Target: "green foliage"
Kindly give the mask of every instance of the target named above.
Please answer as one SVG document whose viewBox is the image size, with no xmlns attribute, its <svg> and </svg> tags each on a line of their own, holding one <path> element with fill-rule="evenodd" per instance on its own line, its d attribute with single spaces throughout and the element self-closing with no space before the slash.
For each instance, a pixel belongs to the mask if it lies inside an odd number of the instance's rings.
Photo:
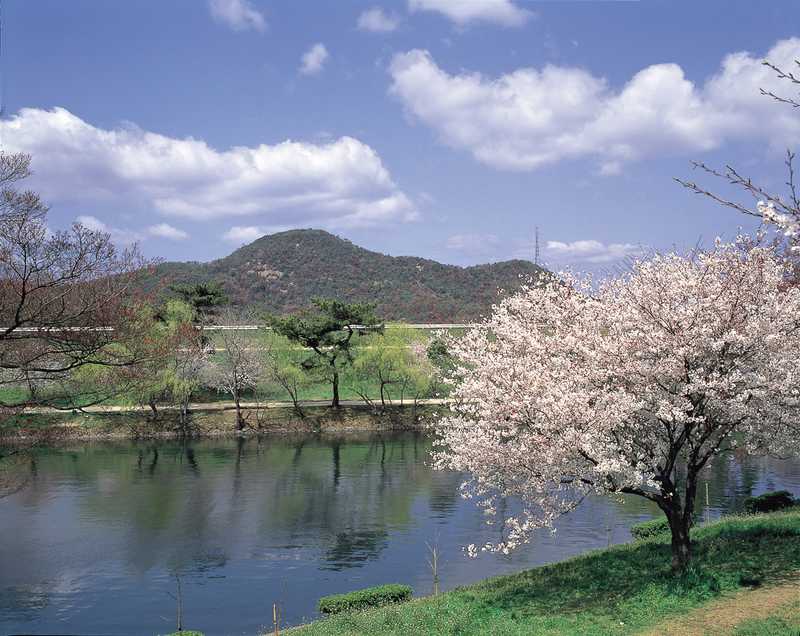
<svg viewBox="0 0 800 636">
<path fill-rule="evenodd" d="M 151 286 L 155 286 L 155 279 L 173 280 L 177 283 L 190 284 L 211 279 L 219 282 L 229 294 L 233 304 L 240 306 L 257 305 L 270 313 L 283 315 L 309 308 L 313 297 L 335 297 L 351 303 L 374 302 L 379 315 L 392 320 L 412 322 L 471 322 L 488 313 L 493 303 L 497 302 L 497 290 L 516 291 L 523 277 L 537 276 L 544 270 L 527 261 L 517 260 L 465 268 L 414 257 L 393 257 L 363 249 L 348 241 L 320 230 L 292 230 L 263 237 L 219 260 L 208 263 L 163 263 L 155 269 Z"/>
<path fill-rule="evenodd" d="M 683 615 L 719 594 L 739 590 L 742 577 L 761 577 L 768 581 L 776 581 L 800 568 L 800 512 L 794 510 L 773 515 L 733 517 L 698 527 L 694 532 L 694 569 L 677 579 L 670 570 L 670 539 L 665 535 L 643 542 L 635 542 L 589 553 L 566 561 L 491 579 L 436 596 L 365 612 L 339 615 L 297 629 L 298 636 L 315 636 L 411 634 L 534 634 L 598 636 L 641 633 L 660 623 Z"/>
<path fill-rule="evenodd" d="M 680 574 L 673 577 L 669 582 L 667 588 L 668 595 L 677 596 L 683 596 L 692 595 L 699 598 L 712 598 L 718 595 L 721 591 L 721 587 L 719 578 L 713 574 L 695 566 L 693 566 L 684 571 Z"/>
<path fill-rule="evenodd" d="M 220 283 L 214 280 L 191 283 L 179 283 L 170 285 L 170 290 L 176 294 L 180 300 L 193 309 L 194 315 L 193 319 L 197 320 L 201 320 L 205 317 L 215 308 L 230 303 L 229 299 Z"/>
<path fill-rule="evenodd" d="M 347 303 L 334 299 L 317 298 L 313 300 L 314 310 L 299 314 L 280 317 L 274 316 L 268 318 L 269 323 L 275 332 L 285 337 L 292 342 L 312 351 L 301 363 L 302 368 L 308 371 L 319 371 L 325 373 L 332 385 L 333 393 L 333 406 L 339 406 L 339 375 L 343 368 L 353 363 L 352 350 L 355 343 L 352 336 L 362 336 L 368 333 L 382 333 L 383 325 L 374 313 L 375 305 L 370 303 Z"/>
<path fill-rule="evenodd" d="M 161 317 L 165 327 L 169 329 L 174 329 L 182 324 L 188 324 L 192 322 L 194 318 L 194 313 L 193 306 L 185 301 L 174 299 L 168 299 L 165 304 L 161 312 Z"/>
<path fill-rule="evenodd" d="M 327 596 L 320 599 L 318 607 L 319 611 L 326 614 L 335 614 L 357 610 L 361 610 L 409 600 L 412 595 L 412 588 L 406 585 L 396 584 L 388 584 L 355 591 L 349 593 Z"/>
<path fill-rule="evenodd" d="M 744 502 L 745 510 L 749 513 L 757 513 L 772 512 L 794 506 L 796 502 L 793 495 L 789 491 L 781 490 L 783 491 L 770 492 L 754 497 L 748 497 Z"/>
<path fill-rule="evenodd" d="M 277 332 L 290 340 L 310 349 L 317 350 L 329 347 L 339 350 L 349 349 L 353 334 L 363 335 L 369 331 L 381 328 L 381 323 L 375 314 L 375 305 L 371 303 L 346 303 L 337 299 L 315 298 L 311 300 L 314 310 L 281 317 L 273 316 L 269 318 L 269 324 Z"/>
<path fill-rule="evenodd" d="M 354 370 L 358 380 L 356 389 L 366 401 L 372 388 L 377 385 L 381 403 L 385 405 L 387 401 L 398 398 L 402 401 L 409 399 L 417 399 L 427 393 L 434 370 L 426 356 L 424 347 L 414 330 L 401 326 L 396 326 L 386 330 L 380 335 L 372 335 L 367 338 L 364 346 L 359 348 L 354 365 Z"/>
<path fill-rule="evenodd" d="M 659 518 L 635 524 L 630 528 L 631 535 L 637 540 L 644 540 L 664 534 L 670 534 L 671 531 L 668 522 L 666 518 Z"/>
<path fill-rule="evenodd" d="M 169 298 L 161 309 L 146 335 L 144 346 L 148 348 L 148 355 L 145 362 L 132 372 L 136 376 L 131 378 L 131 385 L 127 393 L 129 403 L 149 406 L 156 415 L 158 405 L 167 402 L 185 406 L 199 387 L 200 381 L 197 372 L 197 354 L 202 336 L 192 325 L 195 315 L 193 307 L 181 300 Z M 149 311 L 156 315 L 152 308 L 144 308 L 143 311 Z"/>
<path fill-rule="evenodd" d="M 434 337 L 431 341 L 427 349 L 427 356 L 430 361 L 442 374 L 447 375 L 453 371 L 456 366 L 455 361 L 448 349 L 446 342 L 440 337 Z"/>
</svg>

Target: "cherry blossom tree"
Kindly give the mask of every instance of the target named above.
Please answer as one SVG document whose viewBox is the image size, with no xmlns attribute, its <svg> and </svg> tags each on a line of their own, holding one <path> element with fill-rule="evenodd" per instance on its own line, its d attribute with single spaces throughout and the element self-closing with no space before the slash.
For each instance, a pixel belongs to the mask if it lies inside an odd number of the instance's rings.
<svg viewBox="0 0 800 636">
<path fill-rule="evenodd" d="M 244 430 L 246 423 L 242 413 L 241 399 L 244 392 L 255 390 L 264 373 L 264 357 L 259 342 L 246 331 L 235 329 L 228 330 L 224 329 L 217 333 L 221 351 L 215 352 L 208 361 L 207 368 L 208 383 L 219 391 L 230 395 L 234 402 L 236 417 L 236 432 Z M 235 310 L 230 309 L 219 315 L 223 325 L 251 324 L 255 321 L 251 312 L 240 313 Z"/>
<path fill-rule="evenodd" d="M 534 528 L 550 526 L 558 516 L 575 508 L 587 495 L 617 493 L 640 496 L 654 502 L 665 514 L 672 532 L 672 567 L 679 572 L 691 561 L 690 533 L 699 474 L 712 458 L 740 447 L 754 454 L 784 454 L 794 450 L 800 416 L 800 289 L 784 284 L 788 264 L 771 249 L 741 241 L 689 256 L 659 255 L 633 265 L 631 271 L 596 286 L 589 280 L 566 276 L 523 287 L 519 293 L 502 301 L 484 323 L 448 345 L 457 361 L 452 414 L 435 425 L 439 436 L 434 455 L 436 467 L 464 471 L 472 475 L 462 488 L 465 496 L 478 498 L 491 514 L 499 497 L 518 496 L 524 504 L 521 513 L 504 521 L 501 540 L 482 549 L 506 552 L 529 539 Z"/>
</svg>

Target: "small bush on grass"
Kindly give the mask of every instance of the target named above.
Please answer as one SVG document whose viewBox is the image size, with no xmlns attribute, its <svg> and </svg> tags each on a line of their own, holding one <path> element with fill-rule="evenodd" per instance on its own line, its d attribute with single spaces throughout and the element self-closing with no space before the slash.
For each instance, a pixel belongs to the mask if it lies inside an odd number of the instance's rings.
<svg viewBox="0 0 800 636">
<path fill-rule="evenodd" d="M 771 512 L 787 508 L 792 507 L 796 502 L 792 494 L 787 491 L 784 490 L 780 491 L 766 493 L 756 497 L 749 497 L 744 501 L 745 509 L 748 513 L 762 513 Z"/>
<path fill-rule="evenodd" d="M 642 540 L 670 533 L 670 528 L 666 517 L 643 522 L 634 525 L 629 529 L 635 540 Z"/>
<path fill-rule="evenodd" d="M 325 614 L 335 614 L 348 611 L 365 609 L 405 601 L 412 597 L 412 588 L 406 585 L 394 584 L 388 584 L 355 591 L 344 594 L 332 595 L 321 598 L 318 605 L 319 611 Z"/>
</svg>

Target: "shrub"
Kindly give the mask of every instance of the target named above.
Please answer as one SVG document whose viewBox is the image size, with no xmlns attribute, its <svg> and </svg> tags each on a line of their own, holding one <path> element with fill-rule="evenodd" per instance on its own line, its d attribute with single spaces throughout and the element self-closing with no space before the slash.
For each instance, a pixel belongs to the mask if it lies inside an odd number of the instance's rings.
<svg viewBox="0 0 800 636">
<path fill-rule="evenodd" d="M 412 588 L 406 585 L 396 584 L 388 584 L 355 591 L 344 594 L 332 595 L 321 598 L 318 605 L 319 611 L 325 614 L 334 614 L 347 611 L 365 609 L 405 601 L 412 597 Z"/>
<path fill-rule="evenodd" d="M 753 513 L 771 512 L 791 507 L 795 504 L 795 500 L 792 494 L 787 491 L 784 490 L 780 491 L 766 493 L 756 497 L 748 497 L 744 503 L 746 512 Z"/>
<path fill-rule="evenodd" d="M 670 533 L 670 528 L 666 518 L 660 518 L 642 522 L 634 525 L 629 529 L 635 540 L 642 540 L 661 535 L 666 533 Z"/>
</svg>

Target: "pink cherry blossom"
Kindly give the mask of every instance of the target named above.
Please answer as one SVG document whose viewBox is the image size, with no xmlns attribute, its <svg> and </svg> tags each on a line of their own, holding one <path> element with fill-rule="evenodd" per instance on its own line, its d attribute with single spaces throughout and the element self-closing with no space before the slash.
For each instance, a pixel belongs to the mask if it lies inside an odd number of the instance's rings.
<svg viewBox="0 0 800 636">
<path fill-rule="evenodd" d="M 477 498 L 491 515 L 498 497 L 517 496 L 525 503 L 521 514 L 503 520 L 503 540 L 483 546 L 483 550 L 505 552 L 530 539 L 533 529 L 549 526 L 590 494 L 627 493 L 652 499 L 666 514 L 673 532 L 673 567 L 684 568 L 690 557 L 689 532 L 699 471 L 716 455 L 733 450 L 739 442 L 751 453 L 785 453 L 794 450 L 800 416 L 800 288 L 785 285 L 787 265 L 772 249 L 750 245 L 744 239 L 734 244 L 717 244 L 712 251 L 686 256 L 670 253 L 636 263 L 630 272 L 595 286 L 591 280 L 564 275 L 524 286 L 519 293 L 500 302 L 485 322 L 449 344 L 458 361 L 451 414 L 434 425 L 439 437 L 434 455 L 435 466 L 469 473 L 462 494 Z"/>
</svg>

